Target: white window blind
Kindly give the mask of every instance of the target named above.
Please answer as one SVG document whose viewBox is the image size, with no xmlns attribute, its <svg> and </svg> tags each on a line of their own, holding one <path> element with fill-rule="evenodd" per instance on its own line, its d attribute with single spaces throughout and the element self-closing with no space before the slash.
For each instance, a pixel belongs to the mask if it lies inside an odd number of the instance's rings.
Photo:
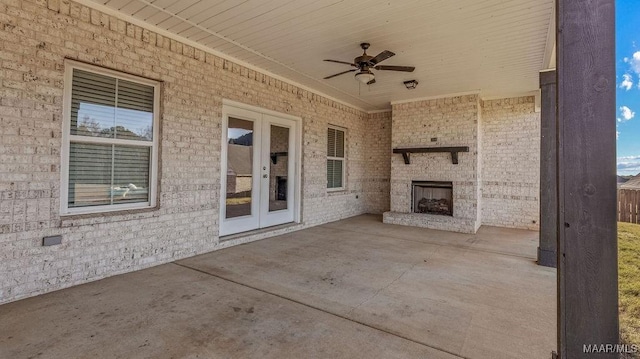
<svg viewBox="0 0 640 359">
<path fill-rule="evenodd" d="M 336 128 L 330 127 L 327 132 L 328 136 L 327 141 L 327 188 L 332 189 L 340 189 L 344 188 L 345 158 L 345 131 Z"/>
<path fill-rule="evenodd" d="M 144 83 L 138 82 L 130 76 L 120 77 L 110 71 L 103 73 L 99 70 L 92 71 L 72 65 L 68 67 L 71 89 L 64 95 L 69 96 L 68 123 L 68 130 L 65 134 L 65 150 L 63 163 L 66 172 L 62 182 L 66 196 L 62 207 L 63 213 L 83 213 L 155 206 L 155 176 L 157 160 L 156 113 L 157 85 L 143 78 Z"/>
</svg>

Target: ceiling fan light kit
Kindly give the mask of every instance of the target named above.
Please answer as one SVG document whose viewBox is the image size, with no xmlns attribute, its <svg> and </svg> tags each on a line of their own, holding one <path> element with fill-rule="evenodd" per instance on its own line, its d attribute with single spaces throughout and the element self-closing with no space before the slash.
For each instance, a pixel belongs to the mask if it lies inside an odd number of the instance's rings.
<svg viewBox="0 0 640 359">
<path fill-rule="evenodd" d="M 355 74 L 356 79 L 364 84 L 367 84 L 375 79 L 374 75 L 371 71 L 367 70 L 366 71 L 362 71 Z"/>
<path fill-rule="evenodd" d="M 406 88 L 410 90 L 416 88 L 418 84 L 418 81 L 416 80 L 408 80 L 410 81 L 405 81 L 403 82 Z"/>
<path fill-rule="evenodd" d="M 324 61 L 349 65 L 356 68 L 325 77 L 324 79 L 328 79 L 351 72 L 356 72 L 355 78 L 362 83 L 368 85 L 375 83 L 375 75 L 370 69 L 392 71 L 413 72 L 416 67 L 406 66 L 392 66 L 379 65 L 377 64 L 395 55 L 392 51 L 385 50 L 373 57 L 367 54 L 366 50 L 370 47 L 370 43 L 361 43 L 360 46 L 363 50 L 363 55 L 356 57 L 352 63 L 337 60 L 325 59 Z M 415 83 L 417 86 L 417 81 Z"/>
</svg>

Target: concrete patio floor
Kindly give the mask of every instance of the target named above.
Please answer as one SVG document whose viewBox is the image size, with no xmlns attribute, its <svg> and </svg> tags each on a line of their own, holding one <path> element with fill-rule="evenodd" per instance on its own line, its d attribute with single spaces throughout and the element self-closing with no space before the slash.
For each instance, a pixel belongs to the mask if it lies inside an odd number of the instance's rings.
<svg viewBox="0 0 640 359">
<path fill-rule="evenodd" d="M 488 227 L 484 227 L 475 235 L 462 234 L 382 224 L 379 216 L 365 215 L 238 246 L 0 306 L 0 358 L 467 358 L 548 358 L 555 347 L 556 295 L 555 270 L 535 265 L 538 232 Z"/>
</svg>

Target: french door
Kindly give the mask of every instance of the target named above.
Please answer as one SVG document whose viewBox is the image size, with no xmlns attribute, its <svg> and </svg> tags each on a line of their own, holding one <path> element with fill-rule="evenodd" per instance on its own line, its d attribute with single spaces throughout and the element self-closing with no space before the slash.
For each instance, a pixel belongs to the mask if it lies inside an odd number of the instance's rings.
<svg viewBox="0 0 640 359">
<path fill-rule="evenodd" d="M 277 225 L 294 221 L 297 202 L 295 189 L 297 181 L 296 161 L 296 121 L 242 108 L 225 105 L 223 119 L 222 178 L 220 236 L 227 235 Z"/>
</svg>

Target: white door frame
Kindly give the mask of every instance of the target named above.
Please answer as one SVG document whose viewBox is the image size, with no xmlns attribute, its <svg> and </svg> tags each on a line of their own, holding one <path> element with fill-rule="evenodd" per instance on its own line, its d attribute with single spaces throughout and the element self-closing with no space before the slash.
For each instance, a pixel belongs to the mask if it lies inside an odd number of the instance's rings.
<svg viewBox="0 0 640 359">
<path fill-rule="evenodd" d="M 220 195 L 220 235 L 229 234 L 251 230 L 259 227 L 259 216 L 260 192 L 259 190 L 261 173 L 255 173 L 255 169 L 260 167 L 261 161 L 259 154 L 261 150 L 262 128 L 261 116 L 253 111 L 237 108 L 227 108 L 227 112 L 223 112 L 222 136 L 221 163 L 221 181 L 222 185 Z M 253 123 L 253 143 L 252 148 L 253 152 L 252 156 L 253 160 L 252 167 L 253 171 L 251 181 L 251 214 L 247 216 L 242 216 L 226 219 L 226 208 L 227 164 L 228 123 L 229 117 L 250 121 Z M 223 229 L 223 221 L 229 227 L 233 226 L 233 232 Z"/>
<path fill-rule="evenodd" d="M 292 120 L 265 114 L 262 118 L 262 164 L 260 176 L 263 185 L 260 190 L 265 188 L 264 182 L 267 182 L 266 186 L 267 190 L 261 192 L 260 205 L 260 227 L 267 227 L 283 223 L 289 223 L 294 221 L 295 215 L 295 200 L 296 202 L 295 187 L 292 182 L 290 186 L 288 182 L 295 181 L 297 172 L 295 166 L 295 156 L 287 156 L 286 160 L 288 161 L 287 172 L 287 210 L 269 211 L 270 202 L 269 201 L 270 194 L 268 188 L 271 180 L 270 175 L 270 169 L 273 164 L 270 154 L 271 146 L 270 137 L 266 135 L 270 133 L 272 125 L 290 129 L 288 144 L 289 152 L 297 155 L 295 141 L 297 122 Z M 263 177 L 266 173 L 267 177 Z"/>
<path fill-rule="evenodd" d="M 262 117 L 269 116 L 294 121 L 295 125 L 293 129 L 293 139 L 290 143 L 291 149 L 295 152 L 295 156 L 290 156 L 290 163 L 294 169 L 294 179 L 287 184 L 292 186 L 293 202 L 293 223 L 299 223 L 301 216 L 301 207 L 302 141 L 302 118 L 230 100 L 223 99 L 222 113 L 220 179 L 221 185 L 219 199 L 219 236 L 229 235 L 255 229 L 260 227 L 259 218 L 255 218 L 256 223 L 247 220 L 248 216 L 226 219 L 226 205 L 225 201 L 227 181 L 227 153 L 228 131 L 228 120 L 229 116 L 236 118 L 252 120 L 256 117 L 250 113 L 263 115 L 254 127 L 254 151 L 262 152 Z M 252 217 L 259 215 L 261 199 L 255 197 L 259 191 L 260 182 L 262 178 L 262 171 L 253 174 L 252 183 Z M 230 223 L 237 222 L 238 227 L 233 230 L 223 229 L 223 222 Z M 263 159 L 259 156 L 253 155 L 254 168 L 260 168 L 260 164 Z"/>
</svg>

